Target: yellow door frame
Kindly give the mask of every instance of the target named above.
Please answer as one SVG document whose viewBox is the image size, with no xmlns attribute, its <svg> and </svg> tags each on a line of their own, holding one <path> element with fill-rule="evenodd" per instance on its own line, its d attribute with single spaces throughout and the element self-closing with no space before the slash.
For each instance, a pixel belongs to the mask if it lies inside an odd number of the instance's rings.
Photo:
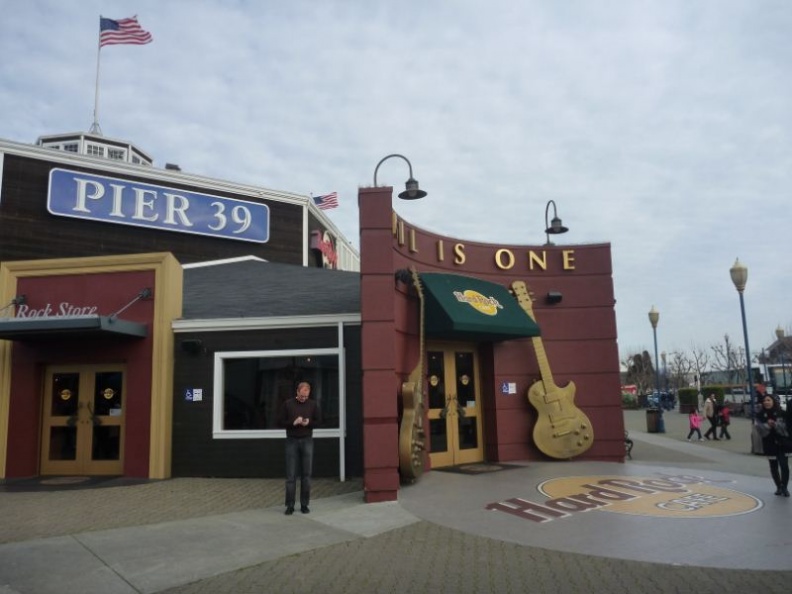
<svg viewBox="0 0 792 594">
<path fill-rule="evenodd" d="M 95 365 L 75 364 L 77 365 L 54 365 L 46 367 L 42 401 L 42 417 L 40 467 L 40 475 L 122 475 L 124 462 L 124 422 L 126 406 L 128 400 L 125 387 L 126 379 L 126 370 L 124 365 L 113 365 L 109 364 Z M 94 414 L 94 400 L 96 389 L 96 375 L 103 372 L 122 372 L 121 400 L 122 404 L 118 414 L 108 415 Z M 106 427 L 119 427 L 119 456 L 117 460 L 93 460 L 94 425 Z M 75 430 L 75 456 L 73 460 L 50 460 L 50 452 L 52 428 L 72 426 Z M 54 393 L 53 384 L 56 374 L 74 373 L 78 375 L 78 389 L 76 395 Z M 77 397 L 77 411 L 71 416 L 53 415 L 53 399 Z"/>
<path fill-rule="evenodd" d="M 444 360 L 443 367 L 444 377 L 435 379 L 442 379 L 444 386 L 453 386 L 445 390 L 445 408 L 427 408 L 427 412 L 431 427 L 432 421 L 436 422 L 444 417 L 446 434 L 448 439 L 448 450 L 441 452 L 430 452 L 431 467 L 436 468 L 484 461 L 483 412 L 480 379 L 480 366 L 476 343 L 438 342 L 430 342 L 427 346 L 427 353 L 442 351 Z M 473 360 L 473 388 L 475 397 L 474 401 L 459 402 L 457 392 L 456 353 L 471 353 Z M 475 418 L 475 428 L 477 439 L 477 448 L 461 448 L 459 432 L 459 419 L 462 414 L 467 419 Z M 431 376 L 427 381 L 432 382 Z"/>
</svg>

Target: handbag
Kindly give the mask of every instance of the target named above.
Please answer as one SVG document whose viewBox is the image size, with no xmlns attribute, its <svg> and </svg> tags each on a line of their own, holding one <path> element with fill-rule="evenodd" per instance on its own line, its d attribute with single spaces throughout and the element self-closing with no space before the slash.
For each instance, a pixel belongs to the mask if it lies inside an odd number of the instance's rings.
<svg viewBox="0 0 792 594">
<path fill-rule="evenodd" d="M 775 431 L 777 436 L 781 438 L 789 438 L 789 431 L 787 426 L 786 421 L 783 417 L 779 417 L 776 421 L 775 426 Z"/>
</svg>

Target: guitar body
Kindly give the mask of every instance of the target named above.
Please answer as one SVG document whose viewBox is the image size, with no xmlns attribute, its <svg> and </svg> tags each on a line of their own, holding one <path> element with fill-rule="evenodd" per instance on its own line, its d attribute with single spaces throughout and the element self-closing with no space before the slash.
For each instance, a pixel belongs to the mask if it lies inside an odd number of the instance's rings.
<svg viewBox="0 0 792 594">
<path fill-rule="evenodd" d="M 401 481 L 409 483 L 415 482 L 422 475 L 425 450 L 424 411 L 423 398 L 423 364 L 425 353 L 424 326 L 424 297 L 419 276 L 415 268 L 410 268 L 413 283 L 419 300 L 419 352 L 417 365 L 402 385 L 401 389 L 402 403 L 402 416 L 399 429 L 399 466 Z"/>
<path fill-rule="evenodd" d="M 551 390 L 546 392 L 544 382 L 540 380 L 536 382 L 528 389 L 528 400 L 537 409 L 538 416 L 533 432 L 533 438 L 536 445 L 547 456 L 558 459 L 569 459 L 581 454 L 590 448 L 593 442 L 593 431 L 588 417 L 574 404 L 575 390 L 575 382 L 570 382 L 564 387 L 552 386 Z"/>
<path fill-rule="evenodd" d="M 407 482 L 413 482 L 421 477 L 423 470 L 423 459 L 424 441 L 422 401 L 415 382 L 403 382 L 402 387 L 403 414 L 400 426 L 399 447 L 400 475 Z"/>
</svg>

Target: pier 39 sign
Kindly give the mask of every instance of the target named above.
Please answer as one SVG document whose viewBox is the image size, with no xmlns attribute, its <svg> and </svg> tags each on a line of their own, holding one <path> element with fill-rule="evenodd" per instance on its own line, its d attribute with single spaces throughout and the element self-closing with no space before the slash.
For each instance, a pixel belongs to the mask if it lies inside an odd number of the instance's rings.
<svg viewBox="0 0 792 594">
<path fill-rule="evenodd" d="M 269 207 L 263 204 L 112 178 L 55 168 L 51 171 L 47 204 L 49 212 L 54 215 L 112 223 L 261 243 L 269 240 Z"/>
</svg>

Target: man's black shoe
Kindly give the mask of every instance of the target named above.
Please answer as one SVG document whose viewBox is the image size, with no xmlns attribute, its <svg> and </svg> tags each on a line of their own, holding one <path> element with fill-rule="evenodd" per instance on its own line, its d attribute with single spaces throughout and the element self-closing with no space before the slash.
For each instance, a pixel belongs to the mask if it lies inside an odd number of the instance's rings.
<svg viewBox="0 0 792 594">
<path fill-rule="evenodd" d="M 294 512 L 294 507 L 290 506 L 288 507 L 287 507 L 285 511 L 285 515 L 292 515 Z"/>
<path fill-rule="evenodd" d="M 310 510 L 308 506 L 301 506 L 301 513 L 306 514 L 310 513 Z"/>
</svg>

